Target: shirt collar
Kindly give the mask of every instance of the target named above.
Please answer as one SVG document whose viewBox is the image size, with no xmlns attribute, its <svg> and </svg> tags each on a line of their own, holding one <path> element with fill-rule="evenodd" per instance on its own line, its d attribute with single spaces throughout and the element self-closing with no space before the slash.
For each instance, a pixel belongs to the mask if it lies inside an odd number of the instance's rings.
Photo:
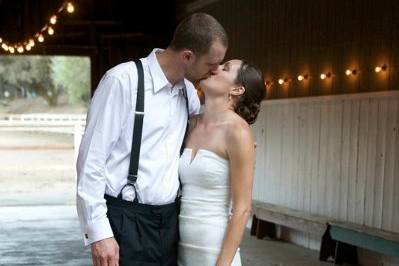
<svg viewBox="0 0 399 266">
<path fill-rule="evenodd" d="M 152 78 L 153 83 L 154 93 L 156 93 L 161 90 L 165 88 L 172 88 L 172 84 L 169 82 L 160 66 L 160 65 L 156 56 L 156 53 L 164 51 L 163 49 L 155 48 L 150 54 L 148 57 L 148 63 L 150 74 Z M 181 90 L 185 85 L 185 80 L 182 80 L 175 85 L 175 88 Z"/>
</svg>

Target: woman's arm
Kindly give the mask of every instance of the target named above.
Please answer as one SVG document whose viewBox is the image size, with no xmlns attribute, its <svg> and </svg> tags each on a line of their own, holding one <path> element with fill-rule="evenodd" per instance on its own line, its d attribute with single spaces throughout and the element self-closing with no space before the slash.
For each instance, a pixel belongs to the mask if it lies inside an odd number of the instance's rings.
<svg viewBox="0 0 399 266">
<path fill-rule="evenodd" d="M 252 200 L 252 193 L 253 177 L 255 158 L 254 142 L 251 130 L 246 123 L 241 123 L 238 125 L 234 125 L 228 130 L 226 143 L 229 143 L 227 150 L 230 162 L 231 194 L 233 207 L 232 216 L 229 223 L 224 240 L 222 250 L 218 258 L 217 266 L 230 266 L 236 252 L 241 242 L 247 221 L 250 215 Z"/>
</svg>

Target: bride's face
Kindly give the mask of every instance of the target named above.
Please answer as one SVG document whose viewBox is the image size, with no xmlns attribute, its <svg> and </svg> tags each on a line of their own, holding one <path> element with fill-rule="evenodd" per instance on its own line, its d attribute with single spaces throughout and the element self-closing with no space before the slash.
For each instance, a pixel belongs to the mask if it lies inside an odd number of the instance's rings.
<svg viewBox="0 0 399 266">
<path fill-rule="evenodd" d="M 239 70 L 243 61 L 235 59 L 226 62 L 218 67 L 218 69 L 208 78 L 201 81 L 199 85 L 205 94 L 212 96 L 212 95 L 217 96 L 225 95 L 227 96 L 232 89 L 237 86 L 235 82 Z"/>
</svg>

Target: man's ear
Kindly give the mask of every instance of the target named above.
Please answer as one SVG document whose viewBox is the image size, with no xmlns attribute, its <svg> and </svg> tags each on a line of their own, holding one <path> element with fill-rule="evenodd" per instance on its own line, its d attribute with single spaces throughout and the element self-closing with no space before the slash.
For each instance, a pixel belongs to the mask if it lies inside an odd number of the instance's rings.
<svg viewBox="0 0 399 266">
<path fill-rule="evenodd" d="M 190 64 L 194 62 L 195 60 L 195 54 L 190 50 L 186 49 L 182 51 L 181 54 L 183 61 Z"/>
</svg>

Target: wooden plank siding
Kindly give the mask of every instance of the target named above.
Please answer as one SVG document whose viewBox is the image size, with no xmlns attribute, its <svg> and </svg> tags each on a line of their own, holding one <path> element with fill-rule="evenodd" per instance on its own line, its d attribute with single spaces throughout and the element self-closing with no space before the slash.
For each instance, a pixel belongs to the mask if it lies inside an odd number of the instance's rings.
<svg viewBox="0 0 399 266">
<path fill-rule="evenodd" d="M 399 232 L 399 202 L 398 198 L 399 192 L 399 92 L 391 91 L 358 94 L 264 101 L 258 119 L 253 128 L 257 143 L 257 152 L 254 191 L 253 199 L 325 216 L 343 221 L 347 221 L 395 232 Z M 317 240 L 308 239 L 302 235 L 298 240 L 301 244 L 309 247 L 318 248 Z"/>
</svg>

